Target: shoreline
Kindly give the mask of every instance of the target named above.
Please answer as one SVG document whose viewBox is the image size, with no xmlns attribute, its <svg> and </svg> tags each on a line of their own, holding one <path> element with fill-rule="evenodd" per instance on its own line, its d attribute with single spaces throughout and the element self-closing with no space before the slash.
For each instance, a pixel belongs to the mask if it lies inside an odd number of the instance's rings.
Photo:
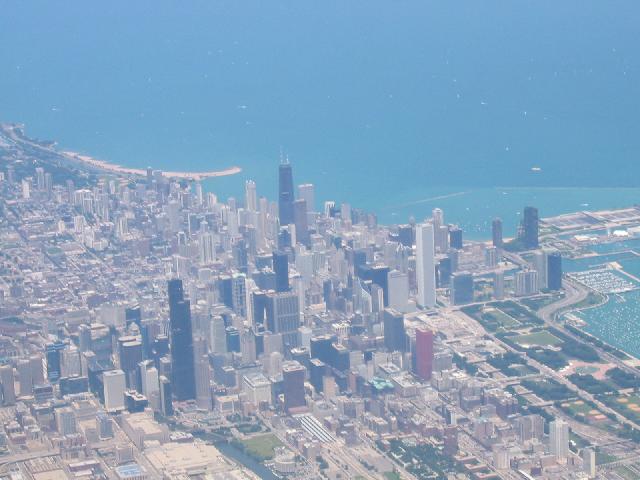
<svg viewBox="0 0 640 480">
<path fill-rule="evenodd" d="M 107 161 L 99 160 L 90 156 L 67 150 L 58 152 L 68 159 L 81 163 L 86 166 L 111 173 L 125 175 L 146 176 L 148 172 L 144 169 L 125 167 Z M 160 171 L 163 176 L 170 178 L 188 179 L 198 181 L 204 179 L 234 175 L 239 173 L 243 170 L 237 166 L 233 166 L 226 169 L 217 171 L 191 172 L 163 171 L 164 170 L 153 169 L 154 171 Z"/>
<path fill-rule="evenodd" d="M 58 155 L 65 160 L 73 163 L 77 163 L 84 167 L 104 172 L 118 175 L 139 176 L 145 177 L 147 173 L 146 169 L 125 167 L 108 161 L 97 159 L 91 156 L 68 150 L 56 150 L 55 143 L 49 142 L 42 142 L 31 138 L 26 135 L 24 131 L 24 125 L 7 123 L 2 123 L 0 126 L 0 132 L 13 142 L 25 144 L 31 147 L 46 151 L 46 152 Z M 195 172 L 175 171 L 164 171 L 157 169 L 152 170 L 161 172 L 162 176 L 170 178 L 199 181 L 208 178 L 214 178 L 235 175 L 241 172 L 242 168 L 238 166 L 232 166 L 223 170 Z"/>
</svg>

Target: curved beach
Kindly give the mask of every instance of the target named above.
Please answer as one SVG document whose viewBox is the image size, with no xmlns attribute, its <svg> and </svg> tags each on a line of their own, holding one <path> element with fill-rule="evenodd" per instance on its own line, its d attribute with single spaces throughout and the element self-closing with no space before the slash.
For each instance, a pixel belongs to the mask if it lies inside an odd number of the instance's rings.
<svg viewBox="0 0 640 480">
<path fill-rule="evenodd" d="M 125 167 L 84 155 L 71 151 L 61 151 L 60 153 L 69 159 L 83 164 L 90 167 L 115 174 L 132 175 L 144 176 L 148 173 L 143 169 Z M 207 178 L 228 176 L 240 173 L 243 170 L 237 166 L 233 166 L 226 169 L 217 171 L 192 172 L 162 171 L 162 175 L 166 177 L 184 179 L 189 179 L 198 181 Z"/>
</svg>

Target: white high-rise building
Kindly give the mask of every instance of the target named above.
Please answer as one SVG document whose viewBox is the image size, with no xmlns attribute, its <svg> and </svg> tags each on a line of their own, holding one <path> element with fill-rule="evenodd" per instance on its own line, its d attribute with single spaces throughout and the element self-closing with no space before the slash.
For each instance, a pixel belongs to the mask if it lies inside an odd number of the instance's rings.
<svg viewBox="0 0 640 480">
<path fill-rule="evenodd" d="M 120 410 L 124 408 L 124 395 L 126 388 L 125 374 L 122 370 L 117 370 L 105 371 L 103 374 L 104 398 L 104 403 L 106 411 L 115 410 Z"/>
<path fill-rule="evenodd" d="M 306 184 L 302 184 L 298 186 L 298 198 L 306 200 L 307 210 L 310 212 L 316 212 L 315 205 L 315 192 L 314 185 L 310 183 Z"/>
<path fill-rule="evenodd" d="M 159 392 L 159 377 L 158 370 L 154 367 L 149 368 L 145 368 L 141 369 L 141 393 L 149 399 L 153 398 L 153 395 Z"/>
<path fill-rule="evenodd" d="M 215 241 L 214 234 L 210 232 L 201 232 L 198 244 L 199 248 L 199 257 L 201 265 L 209 265 L 215 261 Z"/>
<path fill-rule="evenodd" d="M 22 189 L 22 195 L 24 199 L 29 199 L 30 197 L 30 179 L 23 179 L 21 183 Z"/>
<path fill-rule="evenodd" d="M 205 354 L 196 359 L 195 366 L 196 392 L 196 402 L 199 408 L 209 410 L 211 407 L 210 374 L 210 367 L 208 362 L 208 358 Z"/>
<path fill-rule="evenodd" d="M 408 274 L 396 270 L 394 270 L 388 273 L 388 287 L 389 307 L 404 313 L 407 309 L 409 298 L 409 285 Z"/>
<path fill-rule="evenodd" d="M 539 290 L 538 285 L 538 272 L 534 270 L 523 270 L 515 273 L 514 277 L 515 283 L 515 296 L 524 296 L 536 294 Z"/>
<path fill-rule="evenodd" d="M 555 456 L 556 460 L 560 463 L 566 463 L 569 452 L 569 427 L 568 423 L 561 419 L 556 419 L 550 423 L 549 428 L 550 453 Z"/>
<path fill-rule="evenodd" d="M 217 315 L 213 316 L 209 324 L 209 344 L 213 353 L 219 354 L 223 354 L 227 352 L 226 343 L 226 337 L 225 326 L 223 317 Z"/>
<path fill-rule="evenodd" d="M 533 262 L 533 266 L 534 270 L 538 272 L 538 289 L 547 289 L 547 253 L 543 250 L 538 250 L 534 252 Z"/>
<path fill-rule="evenodd" d="M 247 180 L 245 184 L 245 207 L 247 211 L 253 212 L 257 212 L 257 200 L 256 185 L 253 180 Z"/>
<path fill-rule="evenodd" d="M 590 480 L 596 477 L 596 456 L 594 448 L 586 448 L 582 450 L 583 468 L 583 472 L 587 475 Z"/>
<path fill-rule="evenodd" d="M 416 226 L 416 278 L 418 294 L 417 299 L 420 306 L 432 308 L 436 303 L 435 255 L 434 238 L 434 226 L 429 223 L 424 223 Z"/>
<path fill-rule="evenodd" d="M 440 227 L 444 225 L 444 214 L 442 209 L 438 208 L 434 208 L 432 211 L 432 221 L 434 228 L 434 230 L 438 230 Z"/>
</svg>

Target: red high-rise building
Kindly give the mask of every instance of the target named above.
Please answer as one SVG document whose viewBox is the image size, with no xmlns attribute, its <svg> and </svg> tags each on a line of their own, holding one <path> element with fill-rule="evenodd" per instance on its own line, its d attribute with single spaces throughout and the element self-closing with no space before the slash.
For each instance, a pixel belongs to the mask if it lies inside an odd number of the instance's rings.
<svg viewBox="0 0 640 480">
<path fill-rule="evenodd" d="M 433 331 L 421 327 L 416 329 L 415 369 L 416 369 L 415 373 L 423 380 L 428 380 L 432 377 L 434 352 L 433 351 Z"/>
</svg>

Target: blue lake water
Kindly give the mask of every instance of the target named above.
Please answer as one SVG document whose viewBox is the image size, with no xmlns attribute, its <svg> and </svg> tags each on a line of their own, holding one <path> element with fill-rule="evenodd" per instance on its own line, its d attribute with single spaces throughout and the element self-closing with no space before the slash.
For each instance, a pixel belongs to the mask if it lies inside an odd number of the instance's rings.
<svg viewBox="0 0 640 480">
<path fill-rule="evenodd" d="M 462 0 L 458 2 L 358 0 L 292 1 L 201 0 L 188 3 L 160 0 L 94 2 L 33 0 L 29 2 L 4 2 L 0 16 L 0 121 L 25 122 L 30 135 L 59 141 L 61 146 L 125 165 L 166 169 L 218 169 L 234 164 L 243 167 L 243 174 L 206 183 L 223 197 L 241 194 L 245 178 L 256 178 L 259 193 L 273 197 L 276 190 L 276 168 L 281 149 L 290 155 L 296 183 L 315 182 L 318 199 L 331 199 L 376 211 L 382 220 L 404 222 L 411 215 L 422 218 L 435 206 L 443 207 L 449 221 L 460 223 L 472 237 L 486 236 L 491 216 L 503 216 L 506 235 L 513 234 L 523 205 L 538 204 L 543 216 L 581 209 L 623 206 L 639 201 L 640 143 L 638 112 L 640 108 L 640 31 L 637 27 L 640 5 L 636 0 L 611 3 L 592 0 L 517 2 Z"/>
</svg>

